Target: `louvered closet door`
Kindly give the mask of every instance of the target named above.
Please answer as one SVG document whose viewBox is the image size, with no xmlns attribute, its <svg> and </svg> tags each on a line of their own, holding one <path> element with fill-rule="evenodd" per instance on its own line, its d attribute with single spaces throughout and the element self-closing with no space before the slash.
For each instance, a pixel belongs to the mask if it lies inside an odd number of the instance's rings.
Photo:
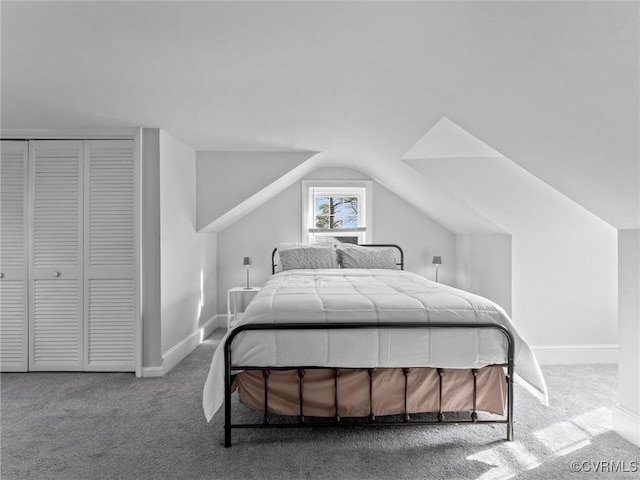
<svg viewBox="0 0 640 480">
<path fill-rule="evenodd" d="M 30 144 L 31 211 L 30 306 L 30 339 L 29 370 L 81 370 L 83 329 L 82 306 L 83 281 L 82 276 L 83 252 L 82 225 L 83 141 L 35 141 Z"/>
<path fill-rule="evenodd" d="M 137 195 L 135 167 L 135 142 L 130 140 L 116 141 L 85 141 L 85 328 L 85 345 L 84 370 L 135 371 L 137 338 L 136 333 L 137 287 L 135 267 L 136 263 L 137 214 Z"/>
<path fill-rule="evenodd" d="M 2 371 L 26 371 L 28 367 L 28 291 L 27 274 L 28 270 L 27 251 L 27 189 L 28 143 L 24 141 L 2 141 L 0 145 L 0 367 Z"/>
</svg>

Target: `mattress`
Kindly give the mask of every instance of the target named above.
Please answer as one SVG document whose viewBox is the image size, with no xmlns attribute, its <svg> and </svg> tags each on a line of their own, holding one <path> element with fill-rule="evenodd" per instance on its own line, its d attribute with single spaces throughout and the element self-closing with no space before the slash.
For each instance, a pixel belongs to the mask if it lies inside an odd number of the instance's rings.
<svg viewBox="0 0 640 480">
<path fill-rule="evenodd" d="M 432 281 L 411 272 L 381 269 L 310 269 L 283 271 L 269 278 L 233 328 L 245 324 L 369 322 L 440 323 L 490 323 L 507 327 L 514 337 L 516 379 L 546 404 L 547 398 L 546 384 L 534 355 L 502 308 L 488 299 Z M 355 330 L 323 330 L 311 331 L 295 330 L 241 331 L 234 340 L 231 351 L 233 366 L 276 367 L 311 365 L 325 367 L 376 368 L 411 367 L 474 368 L 506 363 L 507 341 L 502 333 L 494 329 L 385 329 L 366 328 Z M 207 420 L 211 419 L 224 401 L 224 362 L 223 347 L 215 351 L 203 393 L 203 407 Z"/>
</svg>

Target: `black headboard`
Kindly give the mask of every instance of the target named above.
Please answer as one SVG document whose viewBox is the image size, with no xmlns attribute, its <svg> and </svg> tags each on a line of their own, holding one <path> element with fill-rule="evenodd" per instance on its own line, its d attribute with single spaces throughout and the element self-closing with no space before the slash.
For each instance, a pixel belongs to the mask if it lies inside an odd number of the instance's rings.
<svg viewBox="0 0 640 480">
<path fill-rule="evenodd" d="M 362 244 L 358 246 L 369 247 L 391 247 L 397 249 L 399 253 L 400 258 L 399 262 L 396 262 L 396 265 L 400 267 L 400 270 L 404 270 L 404 253 L 401 247 L 395 244 Z M 272 250 L 272 274 L 275 274 L 275 270 L 277 265 L 275 261 L 275 255 L 277 251 L 277 247 Z"/>
</svg>

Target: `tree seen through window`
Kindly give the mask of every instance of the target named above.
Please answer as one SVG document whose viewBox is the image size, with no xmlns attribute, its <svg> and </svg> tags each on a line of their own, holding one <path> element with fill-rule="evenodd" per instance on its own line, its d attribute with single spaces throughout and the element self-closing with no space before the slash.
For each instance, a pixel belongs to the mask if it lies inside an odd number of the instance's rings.
<svg viewBox="0 0 640 480">
<path fill-rule="evenodd" d="M 354 228 L 358 226 L 358 197 L 350 196 L 333 196 L 319 195 L 314 198 L 314 206 L 315 228 L 332 229 Z"/>
</svg>

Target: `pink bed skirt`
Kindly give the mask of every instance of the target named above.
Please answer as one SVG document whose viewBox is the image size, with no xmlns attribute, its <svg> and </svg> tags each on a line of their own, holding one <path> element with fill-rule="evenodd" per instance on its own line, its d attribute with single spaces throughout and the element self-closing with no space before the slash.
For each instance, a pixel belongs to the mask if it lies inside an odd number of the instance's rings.
<svg viewBox="0 0 640 480">
<path fill-rule="evenodd" d="M 369 395 L 369 375 L 367 369 L 341 369 L 338 379 L 338 414 L 342 417 L 364 417 L 370 414 Z M 305 416 L 332 417 L 335 413 L 333 368 L 306 370 L 303 380 L 303 411 Z M 404 414 L 404 374 L 401 368 L 380 368 L 374 370 L 373 383 L 373 412 L 376 416 Z M 439 412 L 439 374 L 436 368 L 410 368 L 408 375 L 408 392 L 407 407 L 408 413 Z M 299 415 L 299 378 L 296 370 L 279 371 L 271 369 L 268 380 L 268 410 L 272 413 L 286 415 Z M 504 368 L 500 366 L 488 366 L 477 370 L 477 389 L 476 410 L 504 415 L 506 400 L 506 381 Z M 473 411 L 473 375 L 471 369 L 444 369 L 442 401 L 442 412 Z M 237 375 L 232 388 L 238 391 L 242 403 L 255 410 L 264 410 L 264 380 L 262 371 L 243 371 Z"/>
</svg>

